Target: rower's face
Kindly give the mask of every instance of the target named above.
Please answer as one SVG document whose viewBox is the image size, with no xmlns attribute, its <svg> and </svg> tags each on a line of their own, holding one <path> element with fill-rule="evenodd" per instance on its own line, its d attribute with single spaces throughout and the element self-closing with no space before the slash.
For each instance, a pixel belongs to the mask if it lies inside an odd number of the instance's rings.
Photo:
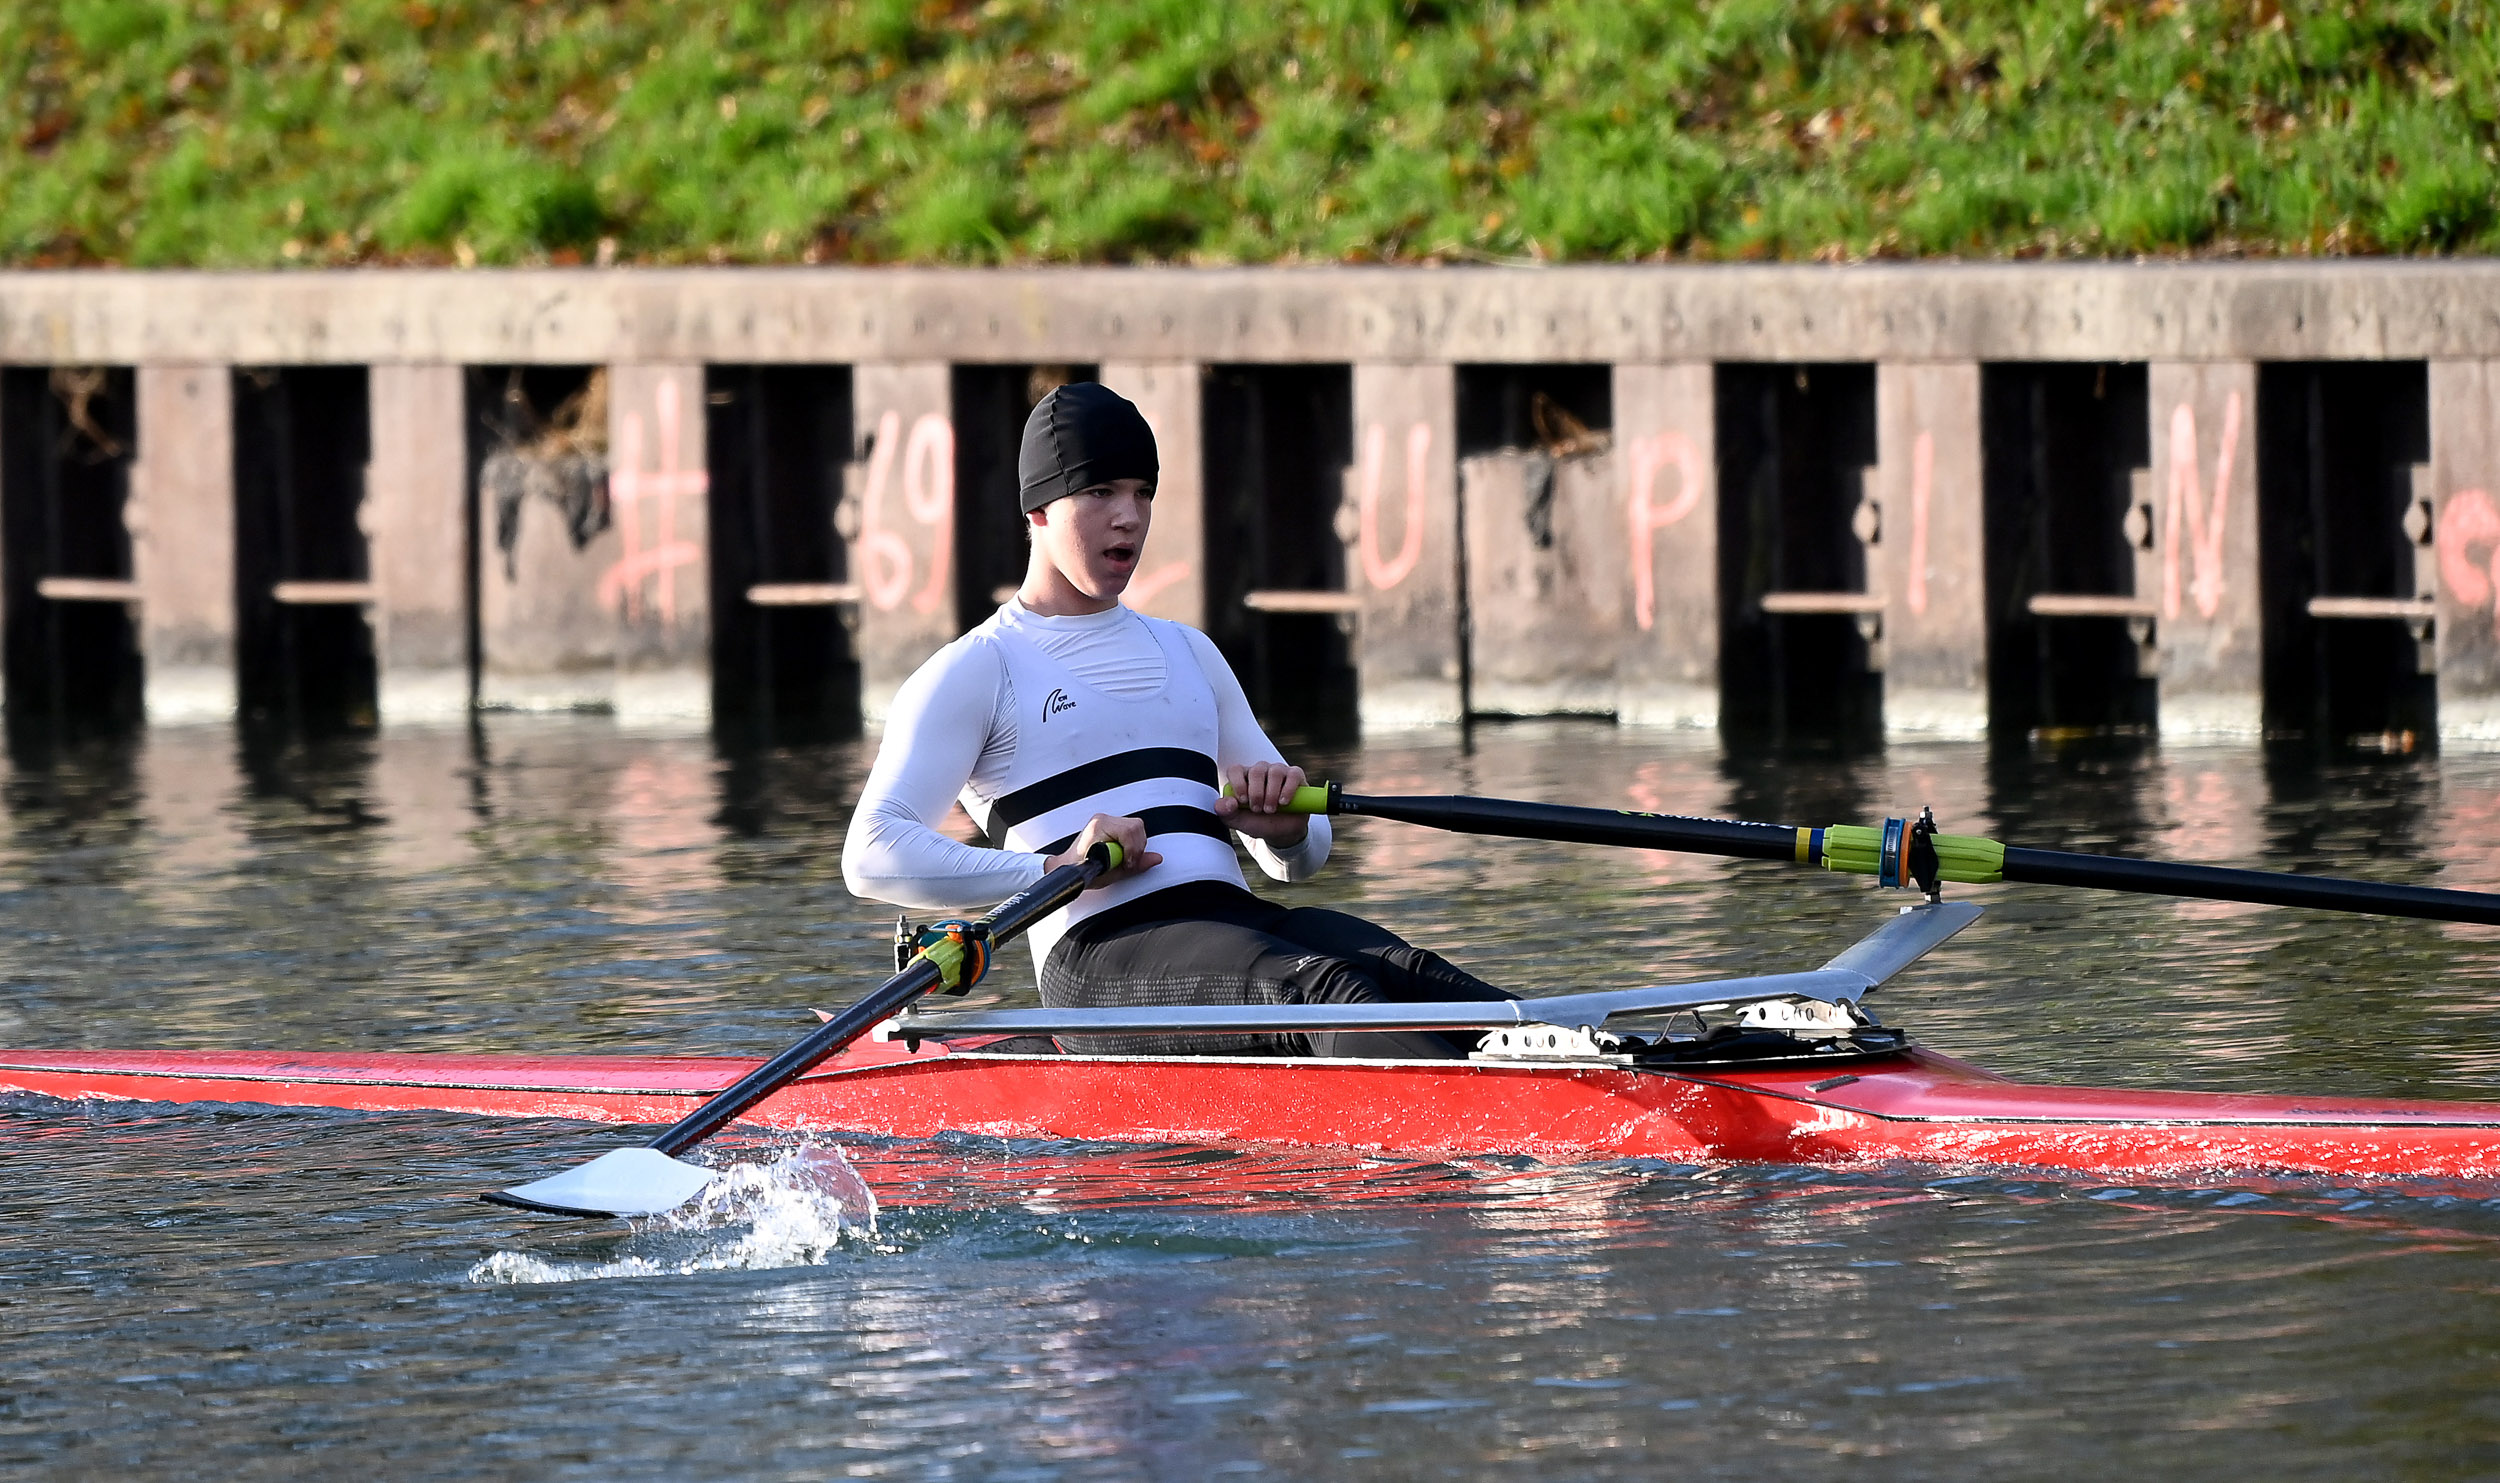
<svg viewBox="0 0 2500 1483">
<path fill-rule="evenodd" d="M 1124 478 L 1083 490 L 1050 503 L 1028 517 L 1036 547 L 1071 584 L 1090 597 L 1107 600 L 1119 597 L 1135 574 L 1151 521 L 1153 489 L 1145 479 Z"/>
</svg>

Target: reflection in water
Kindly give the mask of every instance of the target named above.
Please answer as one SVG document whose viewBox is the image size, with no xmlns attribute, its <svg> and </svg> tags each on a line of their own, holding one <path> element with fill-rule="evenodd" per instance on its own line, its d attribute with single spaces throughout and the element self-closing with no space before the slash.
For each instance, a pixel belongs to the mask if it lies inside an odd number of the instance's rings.
<svg viewBox="0 0 2500 1483">
<path fill-rule="evenodd" d="M 2499 1427 L 2486 1384 L 2500 1218 L 2489 1190 L 2278 1185 L 2123 1189 L 1915 1171 L 1424 1163 L 1301 1150 L 1136 1149 L 954 1137 L 857 1150 L 885 1208 L 875 1240 L 750 1223 L 675 1232 L 530 1222 L 473 1201 L 608 1137 L 552 1123 L 24 1103 L 0 1107 L 0 1305 L 0 1464 L 53 1473 L 503 1475 L 519 1456 L 547 1475 L 1020 1477 L 1657 1476 L 1663 1462 L 1709 1476 L 1966 1476 L 2012 1452 L 2028 1476 L 2191 1475 L 2289 1465 L 2316 1475 L 2467 1476 Z M 726 751 L 698 738 L 626 737 L 598 719 L 491 717 L 471 726 L 255 750 L 222 729 L 169 729 L 17 756 L 0 843 L 0 1039 L 21 1044 L 751 1053 L 778 1047 L 883 974 L 889 913 L 842 891 L 837 850 L 868 751 L 857 743 Z M 1878 1000 L 1927 1044 L 2032 1079 L 2272 1090 L 2500 1098 L 2500 1053 L 2486 1004 L 2500 933 L 2007 886 L 1961 891 L 1991 915 Z M 1725 756 L 1709 737 L 1523 724 L 1306 753 L 1356 792 L 1463 791 L 1813 825 L 1935 808 L 1946 828 L 2030 844 L 2500 886 L 2500 755 L 2347 763 L 2122 744 L 2014 754 L 1935 744 L 1855 756 Z M 1289 899 L 1352 906 L 1522 990 L 1591 986 L 1818 963 L 1898 905 L 1861 881 L 1770 864 L 1504 841 L 1347 820 L 1338 865 Z M 1029 975 L 1007 971 L 985 992 L 1029 999 Z"/>
</svg>

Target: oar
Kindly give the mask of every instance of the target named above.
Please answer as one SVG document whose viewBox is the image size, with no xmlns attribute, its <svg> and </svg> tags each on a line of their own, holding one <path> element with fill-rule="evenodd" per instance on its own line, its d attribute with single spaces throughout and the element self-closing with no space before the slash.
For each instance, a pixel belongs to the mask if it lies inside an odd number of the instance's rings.
<svg viewBox="0 0 2500 1483">
<path fill-rule="evenodd" d="M 1797 863 L 1878 876 L 1888 885 L 2020 882 L 2500 925 L 2500 894 L 2026 848 L 1975 837 L 1932 833 L 1926 821 L 1889 820 L 1882 826 L 1807 827 L 1642 813 L 1467 796 L 1357 796 L 1332 784 L 1302 787 L 1287 804 L 1288 811 L 1385 818 L 1465 833 L 1645 848 Z"/>
<path fill-rule="evenodd" d="M 979 980 L 994 949 L 1081 894 L 1095 879 L 1120 864 L 1120 847 L 1104 840 L 1084 860 L 1054 869 L 978 921 L 937 923 L 911 962 L 879 987 L 824 1022 L 817 1029 L 713 1097 L 646 1145 L 609 1151 L 586 1164 L 539 1181 L 483 1196 L 489 1202 L 544 1213 L 586 1216 L 652 1215 L 676 1208 L 699 1194 L 717 1172 L 677 1157 L 922 996 L 944 985 L 958 993 Z"/>
</svg>

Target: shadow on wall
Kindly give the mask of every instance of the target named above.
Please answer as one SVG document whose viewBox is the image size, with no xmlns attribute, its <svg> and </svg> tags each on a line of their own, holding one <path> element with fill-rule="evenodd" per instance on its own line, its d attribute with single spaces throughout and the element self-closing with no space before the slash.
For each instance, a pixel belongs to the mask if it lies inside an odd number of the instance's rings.
<svg viewBox="0 0 2500 1483">
<path fill-rule="evenodd" d="M 1883 678 L 1876 662 L 1880 621 L 1837 602 L 1778 602 L 1783 594 L 1827 598 L 1866 594 L 1868 586 L 1865 475 L 1876 459 L 1875 367 L 1865 364 L 1722 364 L 1716 369 L 1716 443 L 1720 461 L 1719 524 L 1722 726 L 1733 739 L 1851 748 L 1881 745 Z"/>
<path fill-rule="evenodd" d="M 722 736 L 777 742 L 847 737 L 860 730 L 860 674 L 855 645 L 856 609 L 849 549 L 835 528 L 853 422 L 852 377 L 847 366 L 714 366 L 706 371 L 712 646 L 712 701 L 716 728 Z"/>
<path fill-rule="evenodd" d="M 1348 469 L 1353 460 L 1352 368 L 1341 365 L 1236 365 L 1209 367 L 1202 387 L 1205 511 L 1206 630 L 1236 672 L 1256 712 L 1275 729 L 1322 739 L 1355 734 L 1357 695 L 1348 613 L 1324 611 L 1325 600 L 1342 598 L 1347 588 L 1345 507 Z M 1254 598 L 1254 594 L 1297 594 L 1320 603 L 1322 610 L 1295 611 L 1292 599 Z"/>
<path fill-rule="evenodd" d="M 134 597 L 132 541 L 124 518 L 136 450 L 135 375 L 129 368 L 0 368 L 0 600 L 5 609 L 5 718 L 13 750 L 20 752 L 132 729 L 142 716 L 142 663 Z"/>
<path fill-rule="evenodd" d="M 236 673 L 240 713 L 245 726 L 301 736 L 373 728 L 377 723 L 378 674 L 372 621 L 373 593 L 366 536 L 360 522 L 370 445 L 368 373 L 362 366 L 243 368 L 234 373 Z"/>
<path fill-rule="evenodd" d="M 2415 522 L 2415 467 L 2429 460 L 2428 377 L 2422 362 L 2269 364 L 2259 367 L 2256 424 L 2264 722 L 2269 740 L 2400 753 L 2434 745 L 2437 733 L 2436 665 L 2426 619 L 2395 616 L 2396 607 L 2428 594 L 2428 515 Z"/>
<path fill-rule="evenodd" d="M 2150 461 L 2147 375 L 2142 364 L 2011 365 L 1983 366 L 1981 385 L 1990 736 L 2005 747 L 2099 735 L 2150 735 L 2157 722 L 2157 685 L 2151 665 L 2151 594 L 2137 592 L 2137 542 L 2128 535 L 2135 477 Z M 2146 602 L 2136 617 L 2114 611 L 2132 599 Z"/>
</svg>

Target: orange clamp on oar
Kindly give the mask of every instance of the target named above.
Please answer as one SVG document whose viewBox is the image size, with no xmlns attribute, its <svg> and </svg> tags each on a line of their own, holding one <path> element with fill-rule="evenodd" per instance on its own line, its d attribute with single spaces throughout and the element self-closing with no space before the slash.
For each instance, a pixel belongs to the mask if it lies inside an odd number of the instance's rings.
<svg viewBox="0 0 2500 1483">
<path fill-rule="evenodd" d="M 952 996 L 961 996 L 985 977 L 991 962 L 991 937 L 988 929 L 980 923 L 966 919 L 948 919 L 927 924 L 918 930 L 915 957 L 925 959 L 939 967 L 942 987 L 937 991 Z"/>
</svg>

